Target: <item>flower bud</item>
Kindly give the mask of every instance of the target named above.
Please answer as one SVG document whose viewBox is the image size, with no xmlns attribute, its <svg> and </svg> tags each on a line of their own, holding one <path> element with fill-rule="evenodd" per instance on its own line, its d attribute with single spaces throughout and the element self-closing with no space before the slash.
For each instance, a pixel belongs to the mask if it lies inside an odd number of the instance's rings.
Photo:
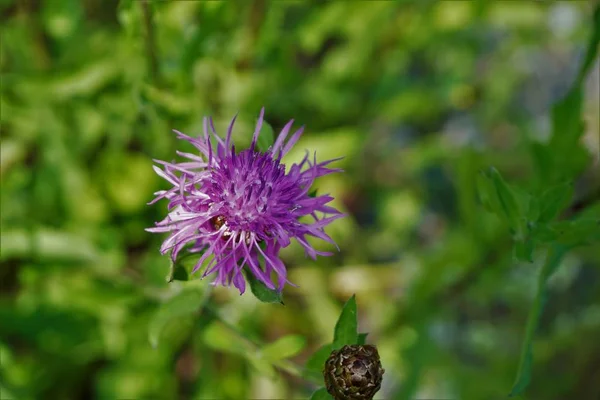
<svg viewBox="0 0 600 400">
<path fill-rule="evenodd" d="M 375 394 L 381 387 L 382 377 L 384 373 L 376 347 L 371 345 L 346 345 L 339 349 L 332 352 L 325 364 L 324 375 L 325 384 L 328 392 L 333 396 L 335 400 L 371 400 Z"/>
</svg>

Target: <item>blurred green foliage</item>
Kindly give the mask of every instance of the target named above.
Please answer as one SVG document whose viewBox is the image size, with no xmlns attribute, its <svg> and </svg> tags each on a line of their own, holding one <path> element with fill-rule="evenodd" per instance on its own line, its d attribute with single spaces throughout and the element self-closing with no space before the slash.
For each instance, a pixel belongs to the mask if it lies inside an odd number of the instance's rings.
<svg viewBox="0 0 600 400">
<path fill-rule="evenodd" d="M 4 0 L 0 2 L 1 140 L 0 399 L 107 399 L 306 398 L 322 384 L 310 357 L 330 341 L 344 302 L 356 292 L 358 332 L 370 332 L 366 340 L 377 345 L 386 372 L 379 398 L 502 398 L 530 381 L 522 399 L 600 399 L 600 256 L 597 239 L 600 204 L 598 60 L 593 42 L 592 2 L 381 1 L 359 2 L 194 1 Z M 292 245 L 282 253 L 296 287 L 285 288 L 285 305 L 260 303 L 253 297 L 219 287 L 209 293 L 207 280 L 167 281 L 170 260 L 157 253 L 162 237 L 143 231 L 164 216 L 166 204 L 145 205 L 164 184 L 152 169 L 152 159 L 173 160 L 176 150 L 193 150 L 174 140 L 173 128 L 194 136 L 202 131 L 202 116 L 213 115 L 220 133 L 238 111 L 235 138 L 240 148 L 250 143 L 252 126 L 261 106 L 275 133 L 292 117 L 306 132 L 287 161 L 299 160 L 308 148 L 321 160 L 344 156 L 335 164 L 346 172 L 317 181 L 317 189 L 336 196 L 335 205 L 349 214 L 327 229 L 342 250 L 331 258 L 305 259 L 300 246 Z"/>
</svg>

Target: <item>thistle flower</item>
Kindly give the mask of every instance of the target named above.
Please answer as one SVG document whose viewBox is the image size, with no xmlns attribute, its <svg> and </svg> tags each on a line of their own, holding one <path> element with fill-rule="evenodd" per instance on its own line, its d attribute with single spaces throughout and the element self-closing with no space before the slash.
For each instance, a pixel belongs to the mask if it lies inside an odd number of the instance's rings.
<svg viewBox="0 0 600 400">
<path fill-rule="evenodd" d="M 231 135 L 236 117 L 230 122 L 225 140 L 218 136 L 211 118 L 203 120 L 203 137 L 193 138 L 175 130 L 177 137 L 190 143 L 199 151 L 199 155 L 176 151 L 178 155 L 188 160 L 178 163 L 153 160 L 164 168 L 153 167 L 156 173 L 170 183 L 173 187 L 155 193 L 156 197 L 150 204 L 164 198 L 169 200 L 167 217 L 146 230 L 152 232 L 170 232 L 160 249 L 162 255 L 170 251 L 174 262 L 181 250 L 188 244 L 187 252 L 202 253 L 191 272 L 195 272 L 209 259 L 202 276 L 216 274 L 212 285 L 235 286 L 243 295 L 246 283 L 242 271 L 245 268 L 270 289 L 275 290 L 271 275 L 276 273 L 279 292 L 288 283 L 286 267 L 279 257 L 280 249 L 287 247 L 294 238 L 314 260 L 317 255 L 328 256 L 332 253 L 315 250 L 307 241 L 307 236 L 313 236 L 335 245 L 334 241 L 323 231 L 325 226 L 342 215 L 337 209 L 327 205 L 334 198 L 328 195 L 311 196 L 310 188 L 316 178 L 342 170 L 326 168 L 333 160 L 317 163 L 315 154 L 311 162 L 308 153 L 300 163 L 291 165 L 288 170 L 281 161 L 302 135 L 303 126 L 287 139 L 293 120 L 286 124 L 273 145 L 265 153 L 257 150 L 257 140 L 263 123 L 264 111 L 263 107 L 255 128 L 250 148 L 236 153 Z M 298 218 L 306 216 L 312 220 L 300 222 Z"/>
<path fill-rule="evenodd" d="M 376 347 L 372 345 L 345 345 L 340 349 L 332 352 L 326 362 L 323 373 L 327 391 L 333 396 L 335 400 L 371 400 L 380 388 L 385 370 L 382 368 L 378 352 Z"/>
</svg>

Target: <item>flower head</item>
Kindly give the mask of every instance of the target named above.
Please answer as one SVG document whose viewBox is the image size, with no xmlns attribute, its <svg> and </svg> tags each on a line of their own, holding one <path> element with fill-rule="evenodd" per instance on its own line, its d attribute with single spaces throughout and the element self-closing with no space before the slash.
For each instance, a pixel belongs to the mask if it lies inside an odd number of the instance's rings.
<svg viewBox="0 0 600 400">
<path fill-rule="evenodd" d="M 374 345 L 345 345 L 341 349 L 333 351 L 325 363 L 324 376 L 327 391 L 333 396 L 335 400 L 371 400 L 376 393 L 380 390 L 383 375 L 385 371 L 382 367 L 377 349 Z"/>
<path fill-rule="evenodd" d="M 335 160 L 317 163 L 315 154 L 311 162 L 308 153 L 300 163 L 291 165 L 287 171 L 281 159 L 300 138 L 304 128 L 299 129 L 287 139 L 293 120 L 286 124 L 273 145 L 265 153 L 257 150 L 257 140 L 263 123 L 264 109 L 262 109 L 255 129 L 250 147 L 237 153 L 232 142 L 232 134 L 235 118 L 231 121 L 224 140 L 217 135 L 211 119 L 204 118 L 204 137 L 194 138 L 177 131 L 177 138 L 190 142 L 200 154 L 177 152 L 186 161 L 178 163 L 155 160 L 163 169 L 154 166 L 156 173 L 173 185 L 170 189 L 157 192 L 156 197 L 150 204 L 164 198 L 169 200 L 169 212 L 166 218 L 147 230 L 151 232 L 170 232 L 169 236 L 160 248 L 162 255 L 170 251 L 173 261 L 186 245 L 190 245 L 186 251 L 202 253 L 193 269 L 194 273 L 208 260 L 203 276 L 216 274 L 213 284 L 228 286 L 233 284 L 242 294 L 245 290 L 245 281 L 242 271 L 244 267 L 270 289 L 276 289 L 270 277 L 273 272 L 277 275 L 278 291 L 288 282 L 286 267 L 279 257 L 280 249 L 288 246 L 293 238 L 302 245 L 307 255 L 314 259 L 319 255 L 332 255 L 314 249 L 307 241 L 306 236 L 313 236 L 335 245 L 333 241 L 324 231 L 325 226 L 343 215 L 337 210 L 327 205 L 334 198 L 328 195 L 311 196 L 310 188 L 315 179 L 340 170 L 326 167 Z M 312 219 L 308 222 L 298 220 L 305 216 Z"/>
</svg>

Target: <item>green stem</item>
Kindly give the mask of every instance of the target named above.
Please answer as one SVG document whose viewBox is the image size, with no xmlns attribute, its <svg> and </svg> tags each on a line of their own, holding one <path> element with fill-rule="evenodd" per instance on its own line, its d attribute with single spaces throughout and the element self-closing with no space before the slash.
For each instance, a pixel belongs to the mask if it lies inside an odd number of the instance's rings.
<svg viewBox="0 0 600 400">
<path fill-rule="evenodd" d="M 533 360 L 533 342 L 535 334 L 538 328 L 543 309 L 547 298 L 547 283 L 549 279 L 556 271 L 560 265 L 563 258 L 570 248 L 557 245 L 551 248 L 550 247 L 546 260 L 539 273 L 537 287 L 537 293 L 532 307 L 529 313 L 520 358 L 516 379 L 510 394 L 511 397 L 520 394 L 526 389 L 529 384 Z"/>
</svg>

